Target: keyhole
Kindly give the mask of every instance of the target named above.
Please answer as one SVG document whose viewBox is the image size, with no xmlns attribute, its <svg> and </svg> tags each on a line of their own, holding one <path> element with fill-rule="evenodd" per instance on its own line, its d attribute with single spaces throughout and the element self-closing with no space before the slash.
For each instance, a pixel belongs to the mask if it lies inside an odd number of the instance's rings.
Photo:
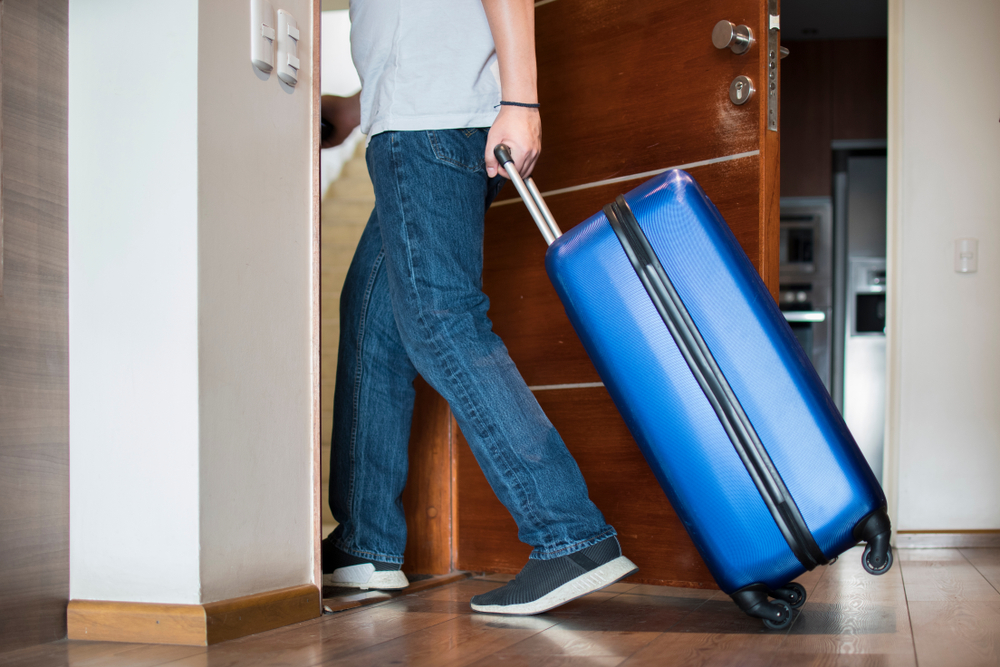
<svg viewBox="0 0 1000 667">
<path fill-rule="evenodd" d="M 737 97 L 738 100 L 741 100 L 742 98 L 744 84 L 742 82 L 738 82 L 736 87 Z"/>
</svg>

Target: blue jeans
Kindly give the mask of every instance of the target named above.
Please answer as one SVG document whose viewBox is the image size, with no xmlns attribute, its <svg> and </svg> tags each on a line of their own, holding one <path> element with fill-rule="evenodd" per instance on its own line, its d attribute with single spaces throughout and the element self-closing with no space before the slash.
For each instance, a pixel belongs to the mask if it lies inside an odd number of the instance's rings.
<svg viewBox="0 0 1000 667">
<path fill-rule="evenodd" d="M 487 315 L 489 300 L 482 291 L 484 213 L 504 181 L 485 174 L 484 159 L 487 129 L 379 133 L 371 138 L 366 159 L 377 202 L 350 266 L 341 297 L 340 340 L 334 408 L 329 504 L 339 525 L 333 536 L 335 546 L 354 556 L 401 564 L 406 540 L 406 524 L 400 497 L 407 479 L 409 433 L 414 402 L 413 382 L 418 372 L 448 403 L 491 487 L 517 522 L 519 539 L 533 547 L 531 558 L 550 559 L 578 551 L 615 534 L 588 496 L 585 482 L 572 456 L 524 382 Z"/>
</svg>

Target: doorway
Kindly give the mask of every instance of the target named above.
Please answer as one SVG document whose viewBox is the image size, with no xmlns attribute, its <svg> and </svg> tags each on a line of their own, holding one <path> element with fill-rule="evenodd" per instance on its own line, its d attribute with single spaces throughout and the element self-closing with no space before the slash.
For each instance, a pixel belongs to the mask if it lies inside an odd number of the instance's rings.
<svg viewBox="0 0 1000 667">
<path fill-rule="evenodd" d="M 781 306 L 880 481 L 884 454 L 885 374 L 887 61 L 888 3 L 853 0 L 841 3 L 816 3 L 805 0 L 783 1 L 783 42 L 790 54 L 783 62 L 782 225 Z"/>
</svg>

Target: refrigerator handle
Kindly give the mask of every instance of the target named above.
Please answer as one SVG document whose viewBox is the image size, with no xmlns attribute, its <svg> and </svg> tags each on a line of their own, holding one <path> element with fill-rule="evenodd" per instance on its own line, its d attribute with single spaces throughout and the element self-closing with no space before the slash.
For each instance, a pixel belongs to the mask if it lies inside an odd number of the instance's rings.
<svg viewBox="0 0 1000 667">
<path fill-rule="evenodd" d="M 494 153 L 501 166 L 506 170 L 518 193 L 524 202 L 537 226 L 545 239 L 547 244 L 550 245 L 563 234 L 544 201 L 532 178 L 522 179 L 516 169 L 509 149 L 505 144 L 500 144 L 495 147 Z"/>
</svg>

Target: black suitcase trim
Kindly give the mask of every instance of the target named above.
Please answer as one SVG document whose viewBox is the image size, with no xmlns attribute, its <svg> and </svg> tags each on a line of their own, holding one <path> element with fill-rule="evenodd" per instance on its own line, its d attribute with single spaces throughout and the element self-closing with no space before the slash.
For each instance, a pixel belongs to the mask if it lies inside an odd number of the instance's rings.
<svg viewBox="0 0 1000 667">
<path fill-rule="evenodd" d="M 604 211 L 634 269 L 725 430 L 777 525 L 796 558 L 808 571 L 828 562 L 812 535 L 799 510 L 728 382 L 721 371 L 624 198 L 619 195 L 614 203 L 604 207 Z"/>
</svg>

